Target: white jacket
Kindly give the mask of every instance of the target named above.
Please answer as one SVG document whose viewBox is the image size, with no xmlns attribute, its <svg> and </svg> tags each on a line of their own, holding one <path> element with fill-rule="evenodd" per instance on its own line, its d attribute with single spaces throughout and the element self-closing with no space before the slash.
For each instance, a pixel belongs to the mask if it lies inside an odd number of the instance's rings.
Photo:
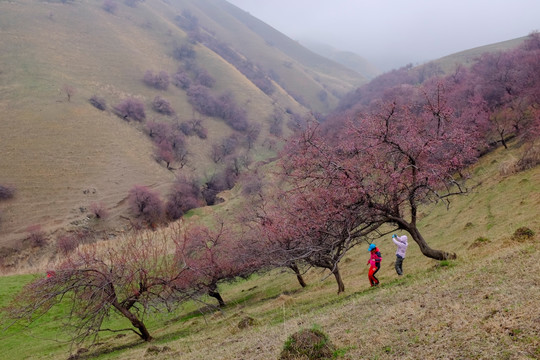
<svg viewBox="0 0 540 360">
<path fill-rule="evenodd" d="M 404 236 L 398 236 L 394 238 L 395 237 L 392 238 L 393 242 L 397 245 L 397 248 L 396 255 L 402 256 L 400 257 L 405 258 L 406 251 L 408 246 L 408 239 L 406 235 L 402 235 Z"/>
</svg>

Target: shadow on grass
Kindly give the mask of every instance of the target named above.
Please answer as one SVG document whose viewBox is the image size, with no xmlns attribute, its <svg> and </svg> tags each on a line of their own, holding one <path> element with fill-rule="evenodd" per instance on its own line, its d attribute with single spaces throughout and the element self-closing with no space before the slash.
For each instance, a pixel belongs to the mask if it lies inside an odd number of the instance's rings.
<svg viewBox="0 0 540 360">
<path fill-rule="evenodd" d="M 66 358 L 69 360 L 79 360 L 94 359 L 106 355 L 121 352 L 125 350 L 132 350 L 141 347 L 149 346 L 166 343 L 186 337 L 194 333 L 194 331 L 187 326 L 177 330 L 153 337 L 151 341 L 147 342 L 140 339 L 137 339 L 122 345 L 118 345 L 103 343 L 98 343 L 91 346 L 90 349 L 81 348 L 74 354 L 73 354 Z"/>
<path fill-rule="evenodd" d="M 105 345 L 105 347 L 94 349 L 96 350 L 88 350 L 84 348 L 80 348 L 75 354 L 70 355 L 67 359 L 70 360 L 78 360 L 93 359 L 103 355 L 105 355 L 129 349 L 132 349 L 140 345 L 149 343 L 142 340 L 135 340 L 131 342 L 121 345 L 112 346 L 110 345 Z M 95 346 L 99 346 L 104 345 L 103 343 L 92 345 Z"/>
<path fill-rule="evenodd" d="M 210 314 L 214 313 L 219 310 L 224 309 L 217 306 L 212 305 L 208 304 L 198 309 L 166 321 L 165 324 L 166 325 L 179 322 L 186 322 L 189 320 Z"/>
<path fill-rule="evenodd" d="M 410 281 L 414 279 L 417 276 L 410 274 L 403 276 L 384 283 L 380 283 L 380 285 L 373 287 L 368 287 L 358 291 L 356 291 L 346 295 L 342 294 L 323 303 L 319 304 L 316 308 L 318 309 L 323 308 L 329 305 L 334 305 L 341 304 L 350 300 L 356 298 L 363 296 L 367 296 L 375 292 L 380 289 L 388 289 L 400 286 L 404 286 L 410 283 Z"/>
<path fill-rule="evenodd" d="M 186 338 L 187 336 L 192 335 L 200 331 L 197 330 L 193 331 L 193 329 L 186 326 L 186 327 L 181 328 L 174 331 L 168 332 L 164 334 L 154 337 L 152 343 L 155 344 L 162 344 L 177 340 L 182 338 Z"/>
<path fill-rule="evenodd" d="M 303 292 L 306 289 L 302 288 L 298 288 L 294 290 L 289 290 L 281 292 L 280 292 L 277 294 L 265 297 L 260 301 L 263 301 L 274 300 L 278 298 L 283 295 L 285 295 L 289 296 Z"/>
<path fill-rule="evenodd" d="M 187 326 L 154 337 L 150 343 L 140 340 L 136 340 L 126 344 L 116 346 L 108 345 L 102 348 L 80 354 L 72 355 L 71 360 L 82 360 L 89 359 L 129 349 L 132 349 L 147 344 L 161 344 L 187 337 L 198 331 L 188 326 Z M 412 281 L 418 276 L 416 275 L 407 274 L 407 275 L 382 283 L 376 287 L 365 288 L 346 295 L 342 294 L 329 300 L 317 305 L 314 309 L 323 308 L 330 305 L 338 305 L 359 297 L 371 295 L 381 289 L 389 289 L 408 285 Z M 223 308 L 208 304 L 198 309 L 166 321 L 165 324 L 168 325 L 175 323 L 185 323 L 190 320 L 213 314 L 219 311 L 225 311 L 233 308 L 250 300 L 251 294 L 233 301 Z M 304 290 L 300 288 L 292 291 L 287 291 L 286 294 L 289 295 L 300 293 Z M 277 299 L 280 295 L 266 297 L 262 301 Z M 277 322 L 278 324 L 286 319 L 280 318 Z"/>
</svg>

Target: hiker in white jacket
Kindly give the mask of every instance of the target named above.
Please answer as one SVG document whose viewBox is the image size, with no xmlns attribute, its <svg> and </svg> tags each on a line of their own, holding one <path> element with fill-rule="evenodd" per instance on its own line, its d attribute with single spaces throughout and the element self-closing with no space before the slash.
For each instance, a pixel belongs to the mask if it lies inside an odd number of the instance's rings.
<svg viewBox="0 0 540 360">
<path fill-rule="evenodd" d="M 400 236 L 395 235 L 397 234 L 393 234 L 392 237 L 393 242 L 397 245 L 396 258 L 395 265 L 395 269 L 398 275 L 402 275 L 403 273 L 402 266 L 405 256 L 408 245 L 408 240 L 406 235 Z"/>
</svg>

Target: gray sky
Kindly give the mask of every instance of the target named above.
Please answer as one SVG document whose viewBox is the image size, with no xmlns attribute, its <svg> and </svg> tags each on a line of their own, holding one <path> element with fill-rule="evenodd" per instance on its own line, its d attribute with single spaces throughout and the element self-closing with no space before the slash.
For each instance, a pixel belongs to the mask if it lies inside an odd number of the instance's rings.
<svg viewBox="0 0 540 360">
<path fill-rule="evenodd" d="M 226 0 L 295 40 L 318 40 L 341 50 L 353 51 L 372 62 L 384 71 L 411 63 L 416 64 L 475 47 L 512 39 L 527 35 L 534 30 L 540 30 L 540 0 Z"/>
</svg>

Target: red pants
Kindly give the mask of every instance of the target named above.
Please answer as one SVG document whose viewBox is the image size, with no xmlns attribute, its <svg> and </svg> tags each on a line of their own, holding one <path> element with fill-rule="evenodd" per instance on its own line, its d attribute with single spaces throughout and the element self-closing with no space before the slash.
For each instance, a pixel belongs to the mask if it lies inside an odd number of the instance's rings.
<svg viewBox="0 0 540 360">
<path fill-rule="evenodd" d="M 379 270 L 378 269 L 377 267 L 370 267 L 369 271 L 368 276 L 371 286 L 374 286 L 379 284 L 379 280 L 375 277 L 375 273 Z"/>
</svg>

